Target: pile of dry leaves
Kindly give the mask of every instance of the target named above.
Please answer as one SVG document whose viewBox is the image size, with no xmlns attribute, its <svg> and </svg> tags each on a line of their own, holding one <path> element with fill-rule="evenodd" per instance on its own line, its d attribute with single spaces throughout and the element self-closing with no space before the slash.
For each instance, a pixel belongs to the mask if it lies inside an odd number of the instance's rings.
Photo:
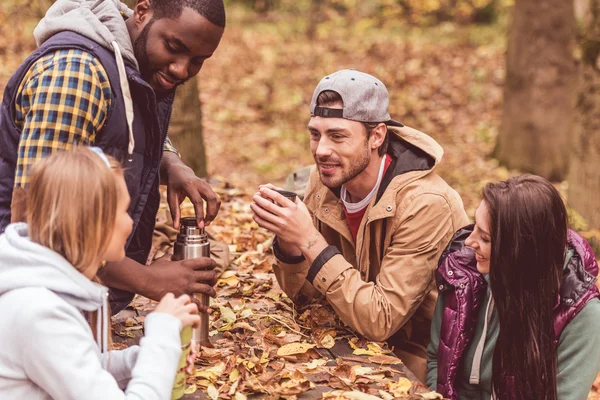
<svg viewBox="0 0 600 400">
<path fill-rule="evenodd" d="M 342 399 L 435 399 L 441 397 L 418 383 L 384 343 L 369 342 L 357 336 L 340 321 L 329 306 L 317 303 L 297 307 L 280 289 L 272 272 L 271 234 L 255 225 L 249 205 L 250 196 L 240 191 L 223 186 L 217 190 L 223 201 L 219 217 L 208 229 L 218 240 L 228 243 L 233 260 L 217 284 L 217 298 L 212 300 L 211 306 L 213 310 L 210 336 L 214 348 L 202 348 L 197 358 L 194 374 L 188 378 L 187 398 L 195 398 L 193 392 L 202 391 L 211 399 L 244 399 L 253 393 L 268 398 L 313 398 L 330 397 Z M 139 316 L 130 317 L 114 326 L 115 333 L 123 338 L 133 339 L 141 333 L 144 315 L 156 305 L 147 299 L 139 297 L 133 302 Z M 191 204 L 183 203 L 183 215 L 193 215 Z"/>
</svg>

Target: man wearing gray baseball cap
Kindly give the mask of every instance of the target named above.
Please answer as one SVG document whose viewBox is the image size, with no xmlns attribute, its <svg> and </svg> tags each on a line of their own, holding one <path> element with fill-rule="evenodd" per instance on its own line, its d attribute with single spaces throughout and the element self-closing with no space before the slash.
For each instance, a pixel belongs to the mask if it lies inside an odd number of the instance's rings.
<svg viewBox="0 0 600 400">
<path fill-rule="evenodd" d="M 469 223 L 460 197 L 434 170 L 440 162 L 443 154 L 441 146 L 426 134 L 391 119 L 388 111 L 389 95 L 385 85 L 374 76 L 354 70 L 342 70 L 323 78 L 314 92 L 310 106 L 311 116 L 308 126 L 310 145 L 316 166 L 309 179 L 303 202 L 298 199 L 293 202 L 276 192 L 271 184 L 262 186 L 251 204 L 257 224 L 275 233 L 274 250 L 278 262 L 274 269 L 281 288 L 295 301 L 318 297 L 325 297 L 345 323 L 370 340 L 387 341 L 406 365 L 425 383 L 426 373 L 426 348 L 429 341 L 429 331 L 436 299 L 435 272 L 439 257 L 455 231 Z"/>
</svg>

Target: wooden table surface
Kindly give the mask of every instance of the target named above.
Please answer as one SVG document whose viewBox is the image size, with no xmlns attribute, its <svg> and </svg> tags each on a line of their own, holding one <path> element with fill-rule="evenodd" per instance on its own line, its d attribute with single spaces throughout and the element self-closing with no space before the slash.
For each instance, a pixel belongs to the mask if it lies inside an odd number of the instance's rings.
<svg viewBox="0 0 600 400">
<path fill-rule="evenodd" d="M 316 399 L 328 392 L 366 391 L 378 397 L 380 391 L 394 390 L 389 386 L 405 378 L 410 382 L 402 381 L 410 387 L 409 394 L 400 398 L 409 399 L 423 399 L 419 394 L 429 392 L 389 349 L 385 343 L 372 343 L 360 338 L 338 320 L 329 305 L 313 304 L 303 311 L 301 307 L 290 306 L 290 299 L 277 297 L 282 295 L 272 273 L 248 274 L 232 271 L 225 274 L 222 282 L 217 284 L 218 301 L 227 306 L 231 312 L 241 313 L 240 309 L 255 313 L 255 319 L 240 317 L 238 321 L 245 327 L 223 327 L 222 317 L 213 315 L 211 325 L 213 335 L 210 339 L 215 348 L 201 351 L 196 362 L 196 370 L 201 372 L 220 364 L 232 365 L 240 365 L 239 357 L 248 360 L 248 349 L 253 348 L 258 356 L 268 350 L 268 361 L 260 366 L 261 374 L 277 373 L 277 368 L 282 368 L 281 377 L 277 377 L 277 384 L 265 388 L 264 393 L 257 393 L 250 387 L 243 388 L 239 391 L 250 398 L 274 398 L 285 384 L 290 384 L 289 373 L 299 371 L 303 384 L 311 387 L 295 395 L 297 399 Z M 157 304 L 139 296 L 133 303 L 133 308 L 126 309 L 113 318 L 113 341 L 119 349 L 138 343 L 143 334 L 143 319 Z M 294 329 L 290 322 L 279 326 L 289 333 L 296 332 L 294 343 L 309 343 L 315 346 L 305 354 L 279 357 L 278 349 L 284 344 L 274 342 L 281 336 L 269 332 L 273 322 L 285 318 L 286 308 L 292 311 L 298 324 Z M 183 400 L 208 400 L 206 381 L 198 382 L 204 378 L 193 376 L 187 382 L 196 382 L 197 391 L 184 395 Z M 331 331 L 335 339 L 327 346 L 321 345 L 315 335 L 320 330 Z M 227 391 L 228 378 L 221 377 L 214 385 Z M 323 366 L 307 368 L 308 362 L 313 360 L 327 361 Z M 360 355 L 356 349 L 368 350 L 373 345 L 376 351 Z M 243 289 L 249 282 L 256 288 L 254 292 Z M 302 320 L 302 312 L 307 312 L 312 320 Z M 256 289 L 266 282 L 268 289 L 262 290 Z M 221 392 L 221 399 L 234 399 Z M 247 329 L 257 328 L 250 336 Z M 211 305 L 212 309 L 223 311 L 220 307 Z"/>
</svg>

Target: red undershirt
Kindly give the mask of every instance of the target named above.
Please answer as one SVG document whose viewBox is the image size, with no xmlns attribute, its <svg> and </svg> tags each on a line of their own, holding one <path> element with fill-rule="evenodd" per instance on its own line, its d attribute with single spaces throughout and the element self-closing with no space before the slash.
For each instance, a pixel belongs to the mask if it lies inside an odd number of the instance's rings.
<svg viewBox="0 0 600 400">
<path fill-rule="evenodd" d="M 368 208 L 368 204 L 362 209 L 354 213 L 349 213 L 344 206 L 344 212 L 348 224 L 355 242 L 360 225 L 367 208 Z M 384 177 L 392 161 L 392 157 L 386 154 L 386 156 L 382 178 Z"/>
</svg>

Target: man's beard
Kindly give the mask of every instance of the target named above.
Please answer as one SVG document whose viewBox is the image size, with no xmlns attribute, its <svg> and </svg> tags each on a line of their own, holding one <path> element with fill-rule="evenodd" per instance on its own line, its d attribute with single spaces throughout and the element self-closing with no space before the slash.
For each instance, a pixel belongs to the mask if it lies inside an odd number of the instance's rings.
<svg viewBox="0 0 600 400">
<path fill-rule="evenodd" d="M 366 169 L 370 163 L 371 155 L 367 142 L 364 148 L 364 151 L 358 154 L 348 162 L 349 168 L 348 172 L 344 173 L 341 177 L 334 180 L 328 177 L 322 175 L 320 169 L 318 169 L 321 181 L 325 186 L 332 190 L 338 189 L 343 185 L 356 177 Z M 319 158 L 315 155 L 314 158 L 317 164 L 330 162 L 330 158 Z"/>
<path fill-rule="evenodd" d="M 142 77 L 146 82 L 150 83 L 154 71 L 151 66 L 147 51 L 148 34 L 151 27 L 155 21 L 153 17 L 141 31 L 134 44 L 134 55 L 138 63 L 140 73 Z M 190 78 L 183 80 L 178 79 L 174 77 L 167 71 L 162 71 L 162 73 L 168 76 L 172 81 L 176 83 L 175 87 L 180 86 L 187 82 Z"/>
<path fill-rule="evenodd" d="M 151 79 L 151 69 L 149 59 L 147 53 L 147 45 L 149 29 L 155 21 L 153 17 L 146 25 L 135 40 L 133 48 L 135 57 L 138 63 L 140 73 L 143 79 L 147 82 Z"/>
</svg>

